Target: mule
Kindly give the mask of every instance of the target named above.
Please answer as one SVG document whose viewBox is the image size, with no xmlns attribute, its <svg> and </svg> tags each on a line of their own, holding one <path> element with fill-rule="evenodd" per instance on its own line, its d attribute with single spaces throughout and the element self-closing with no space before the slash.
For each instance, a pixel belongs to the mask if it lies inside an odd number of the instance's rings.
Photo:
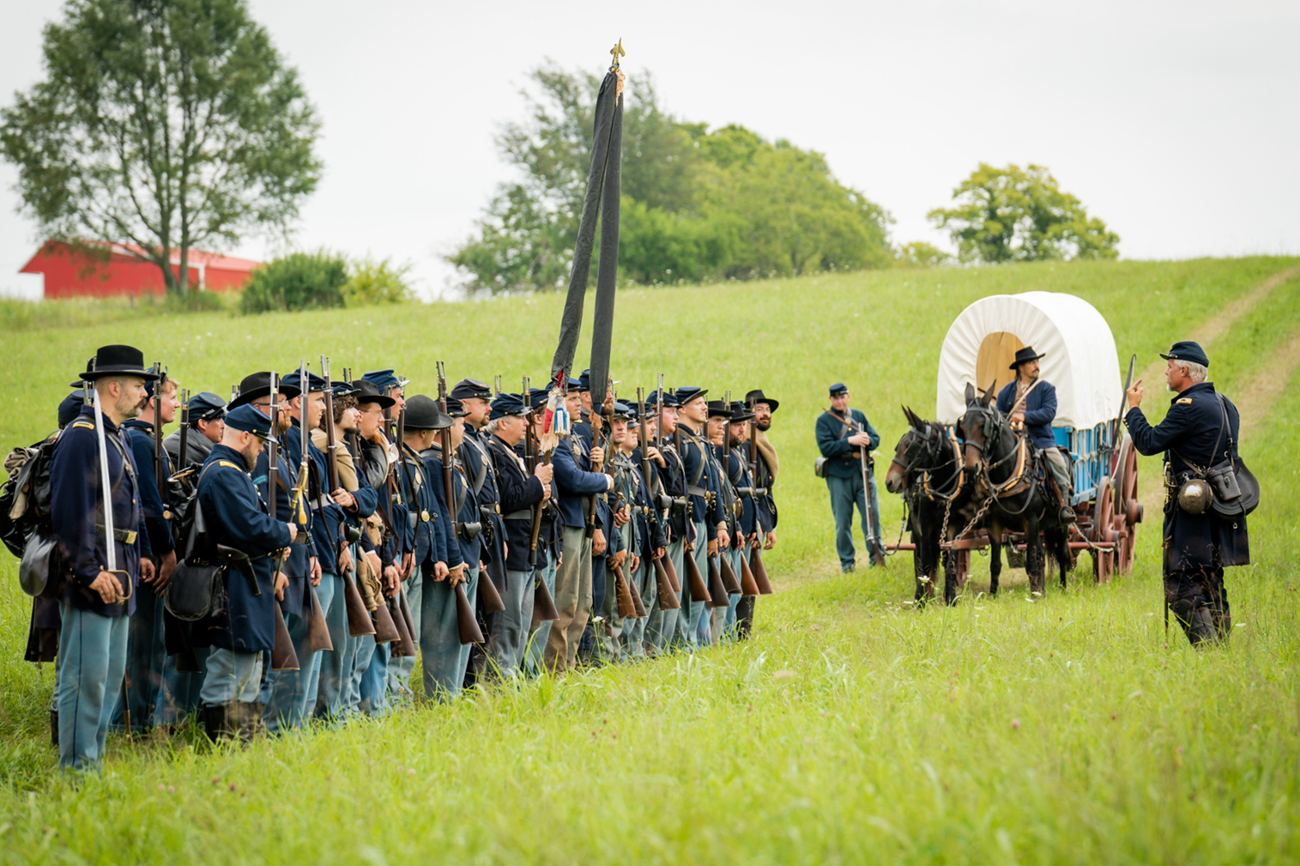
<svg viewBox="0 0 1300 866">
<path fill-rule="evenodd" d="M 993 404 L 995 396 L 992 387 L 977 400 L 974 387 L 968 384 L 966 390 L 967 409 L 958 423 L 958 433 L 964 441 L 964 467 L 972 474 L 974 493 L 980 500 L 991 497 L 986 520 L 990 541 L 990 595 L 997 595 L 1001 568 L 1001 549 L 1005 530 L 1023 532 L 1026 539 L 1025 566 L 1032 592 L 1042 594 L 1045 588 L 1045 563 L 1044 537 L 1059 568 L 1061 587 L 1066 587 L 1070 558 L 1068 547 L 1068 528 L 1059 522 L 1057 505 L 1038 480 L 1037 456 L 1033 454 L 1027 438 L 1013 431 L 1008 420 Z"/>
<path fill-rule="evenodd" d="M 964 469 L 962 451 L 953 428 L 923 420 L 907 407 L 902 408 L 910 428 L 899 441 L 885 477 L 887 491 L 903 497 L 907 509 L 910 534 L 914 547 L 915 601 L 923 607 L 934 596 L 938 565 L 942 556 L 944 571 L 944 600 L 949 605 L 956 603 L 958 588 L 955 552 L 941 549 L 941 542 L 951 542 L 959 529 L 965 526 L 974 512 L 970 482 Z"/>
</svg>

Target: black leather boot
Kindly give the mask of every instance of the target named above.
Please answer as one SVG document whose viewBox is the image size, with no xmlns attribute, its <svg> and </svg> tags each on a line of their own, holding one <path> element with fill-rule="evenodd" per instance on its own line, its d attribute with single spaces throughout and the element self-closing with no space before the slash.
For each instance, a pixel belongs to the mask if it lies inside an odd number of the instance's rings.
<svg viewBox="0 0 1300 866">
<path fill-rule="evenodd" d="M 259 702 L 244 702 L 239 704 L 239 718 L 238 731 L 240 739 L 246 742 L 250 742 L 260 734 L 264 729 L 263 717 L 266 704 Z"/>
<path fill-rule="evenodd" d="M 1180 600 L 1170 605 L 1171 610 L 1193 646 L 1199 646 L 1204 643 L 1217 642 L 1218 634 L 1209 608 L 1190 600 Z"/>
<path fill-rule="evenodd" d="M 231 715 L 226 705 L 203 706 L 205 733 L 212 742 L 216 743 L 220 741 L 230 739 L 234 734 Z"/>
<path fill-rule="evenodd" d="M 59 715 L 58 710 L 50 709 L 51 743 L 56 750 L 59 746 Z"/>
</svg>

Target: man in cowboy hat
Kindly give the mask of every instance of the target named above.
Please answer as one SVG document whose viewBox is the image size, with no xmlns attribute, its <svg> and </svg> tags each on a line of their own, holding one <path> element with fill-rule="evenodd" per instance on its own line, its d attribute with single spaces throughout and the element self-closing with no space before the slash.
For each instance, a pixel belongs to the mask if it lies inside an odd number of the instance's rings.
<svg viewBox="0 0 1300 866">
<path fill-rule="evenodd" d="M 60 768 L 96 772 L 102 761 L 108 729 L 124 677 L 130 616 L 135 610 L 135 589 L 140 579 L 152 579 L 154 573 L 141 531 L 144 518 L 134 458 L 121 440 L 120 425 L 137 416 L 148 399 L 145 384 L 159 377 L 144 365 L 143 352 L 128 345 L 102 346 L 81 376 L 94 393 L 94 403 L 85 405 L 57 442 L 50 467 L 52 532 L 58 540 L 65 573 L 60 610 L 62 619 L 57 671 Z M 103 510 L 106 484 L 112 512 L 111 538 Z"/>
<path fill-rule="evenodd" d="M 1059 519 L 1064 523 L 1074 522 L 1076 518 L 1070 500 L 1072 485 L 1067 457 L 1058 449 L 1051 427 L 1057 411 L 1057 400 L 1054 386 L 1041 378 L 1038 360 L 1046 356 L 1035 352 L 1032 347 L 1025 347 L 1017 351 L 1010 369 L 1016 372 L 1016 378 L 1000 391 L 997 398 L 997 410 L 1009 415 L 1013 427 L 1024 430 L 1031 443 L 1046 458 L 1048 468 L 1055 483 L 1059 509 Z"/>
<path fill-rule="evenodd" d="M 1164 452 L 1167 496 L 1164 513 L 1164 544 L 1163 575 L 1165 599 L 1193 645 L 1227 639 L 1232 627 L 1230 606 L 1224 583 L 1224 566 L 1249 565 L 1249 542 L 1245 514 L 1223 519 L 1211 508 L 1193 514 L 1179 505 L 1178 488 L 1191 477 L 1204 478 L 1203 469 L 1237 458 L 1239 419 L 1237 408 L 1207 380 L 1209 360 L 1201 346 L 1193 341 L 1180 341 L 1160 357 L 1167 359 L 1166 377 L 1168 390 L 1176 392 L 1164 420 L 1153 428 L 1139 409 L 1143 394 L 1140 380 L 1134 382 L 1127 393 L 1128 410 L 1124 419 L 1137 451 L 1145 456 Z"/>
</svg>

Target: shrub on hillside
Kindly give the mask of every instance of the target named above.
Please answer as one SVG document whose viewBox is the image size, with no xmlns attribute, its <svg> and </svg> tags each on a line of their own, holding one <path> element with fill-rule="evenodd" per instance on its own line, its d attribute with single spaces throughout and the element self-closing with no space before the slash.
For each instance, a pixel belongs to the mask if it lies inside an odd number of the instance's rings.
<svg viewBox="0 0 1300 866">
<path fill-rule="evenodd" d="M 898 250 L 897 257 L 900 264 L 905 267 L 935 267 L 949 263 L 953 257 L 949 254 L 924 241 L 913 241 L 901 246 Z"/>
<path fill-rule="evenodd" d="M 416 301 L 415 293 L 407 280 L 407 276 L 413 268 L 413 264 L 394 265 L 389 258 L 377 261 L 368 256 L 363 259 L 352 262 L 351 275 L 343 289 L 343 293 L 347 306 L 357 306 Z"/>
<path fill-rule="evenodd" d="M 348 282 L 348 263 L 341 255 L 323 249 L 310 253 L 293 253 L 274 260 L 254 270 L 240 301 L 241 310 L 245 313 L 257 313 L 341 307 L 345 306 L 344 287 Z"/>
</svg>

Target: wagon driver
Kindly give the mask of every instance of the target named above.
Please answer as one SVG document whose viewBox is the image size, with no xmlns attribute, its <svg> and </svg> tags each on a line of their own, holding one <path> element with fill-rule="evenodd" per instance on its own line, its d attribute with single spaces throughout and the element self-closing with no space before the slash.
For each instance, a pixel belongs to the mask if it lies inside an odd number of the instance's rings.
<svg viewBox="0 0 1300 866">
<path fill-rule="evenodd" d="M 1015 380 L 1001 390 L 997 398 L 997 409 L 1010 417 L 1013 427 L 1024 429 L 1034 447 L 1044 455 L 1055 485 L 1059 508 L 1059 519 L 1064 523 L 1074 522 L 1076 518 L 1069 499 L 1071 488 L 1070 470 L 1065 456 L 1058 448 L 1051 428 L 1057 411 L 1056 391 L 1052 384 L 1040 378 L 1040 367 L 1038 360 L 1046 355 L 1037 353 L 1031 346 L 1018 350 L 1010 367 L 1017 374 Z"/>
</svg>

